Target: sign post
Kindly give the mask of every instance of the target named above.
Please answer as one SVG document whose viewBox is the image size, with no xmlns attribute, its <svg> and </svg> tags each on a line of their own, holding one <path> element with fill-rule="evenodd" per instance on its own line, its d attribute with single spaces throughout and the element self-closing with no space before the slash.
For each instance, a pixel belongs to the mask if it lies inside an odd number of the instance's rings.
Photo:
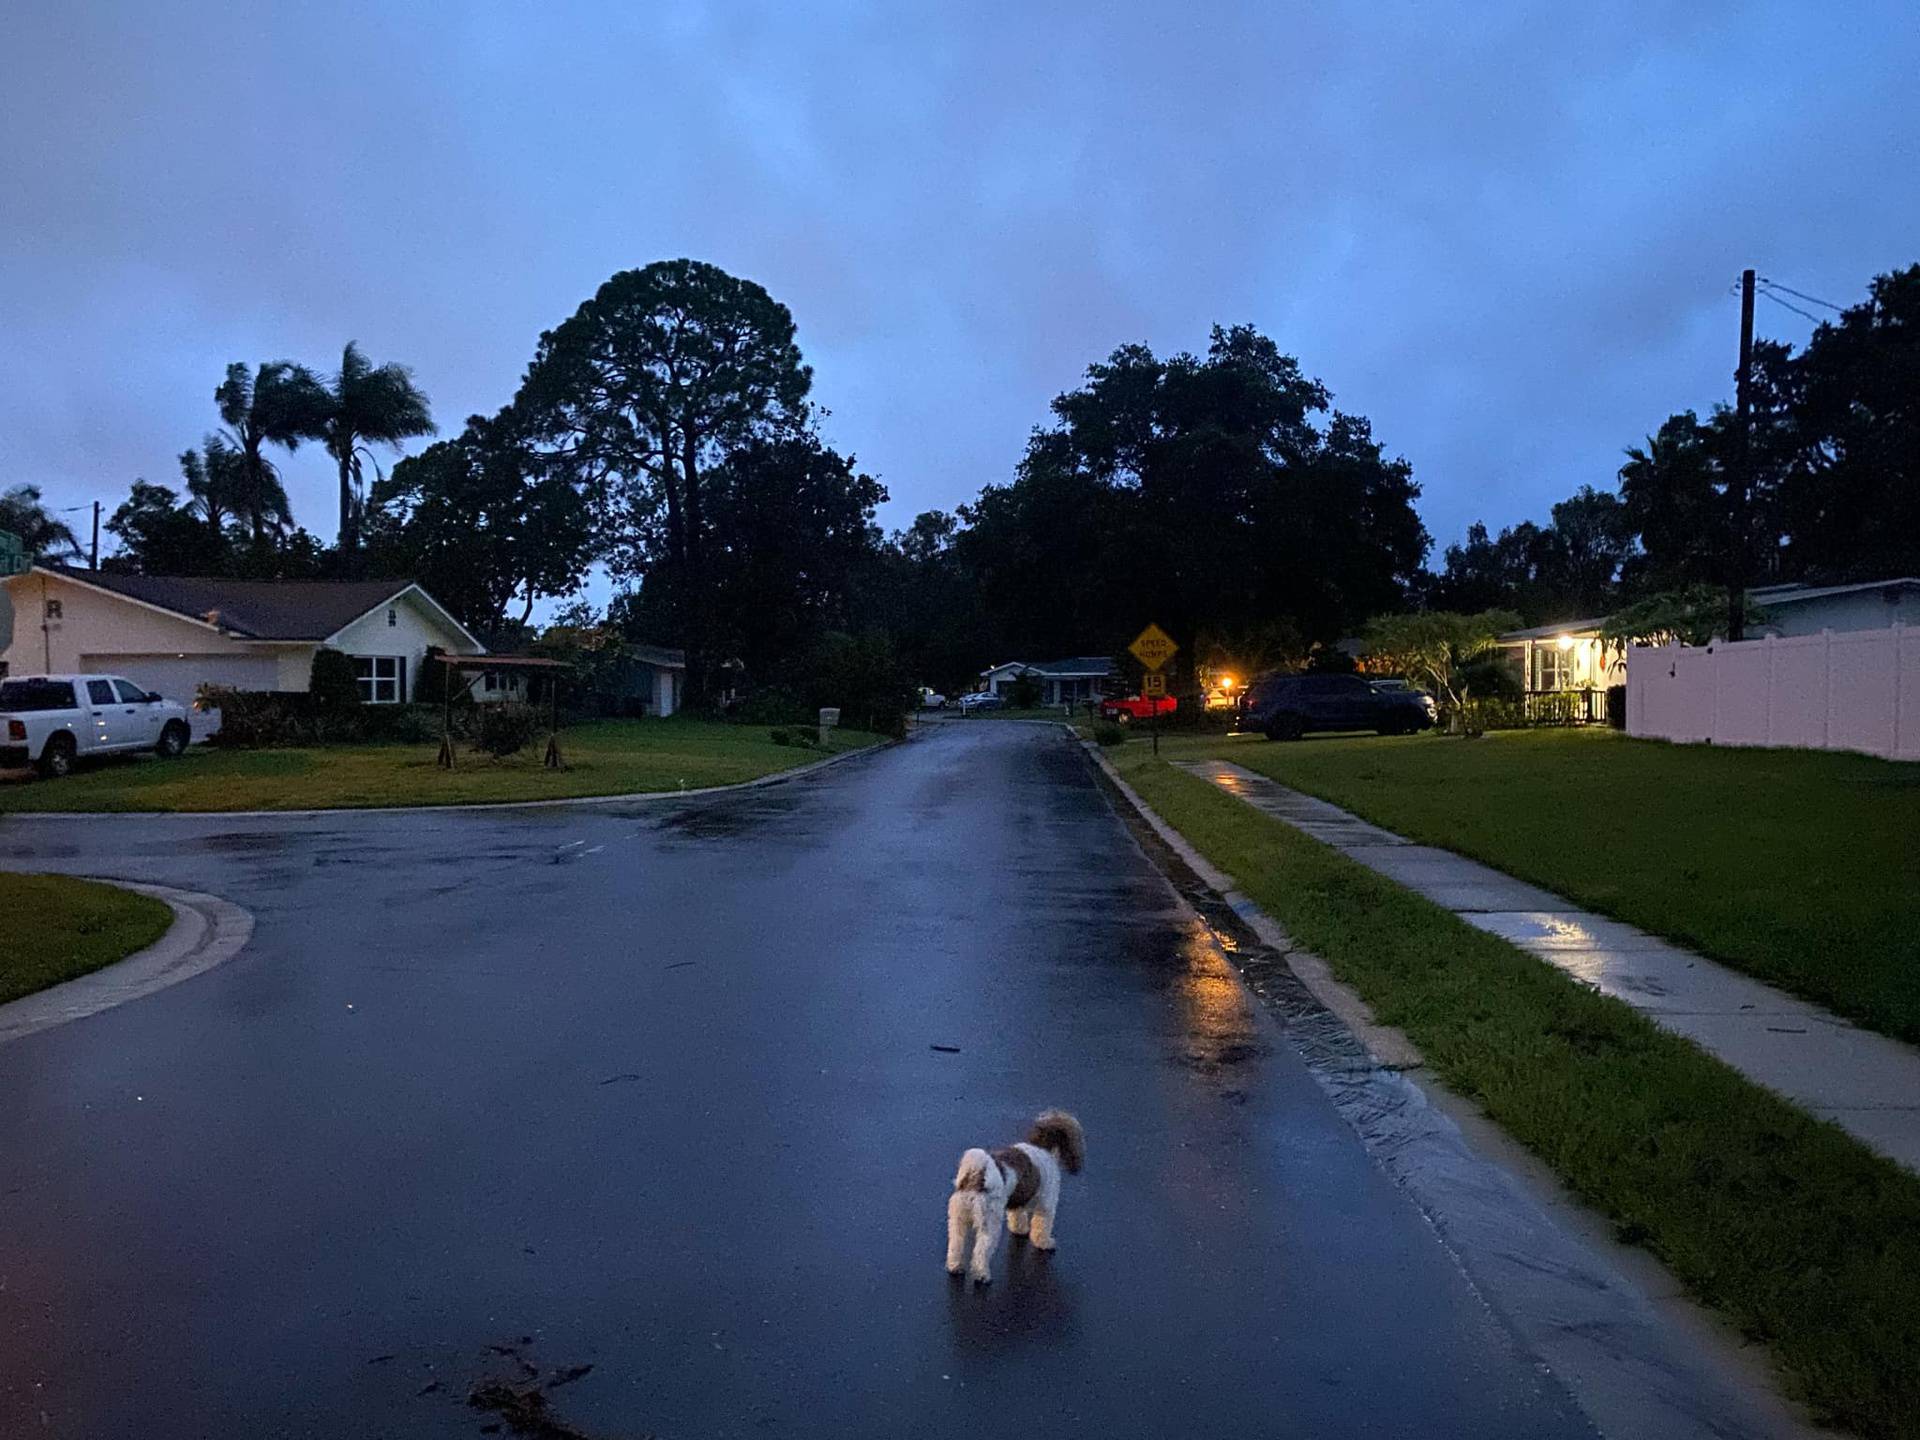
<svg viewBox="0 0 1920 1440">
<path fill-rule="evenodd" d="M 1129 650 L 1144 667 L 1141 695 L 1148 703 L 1153 755 L 1158 756 L 1158 716 L 1166 688 L 1163 667 L 1178 650 L 1178 645 L 1156 624 L 1150 623 L 1130 645 Z"/>
</svg>

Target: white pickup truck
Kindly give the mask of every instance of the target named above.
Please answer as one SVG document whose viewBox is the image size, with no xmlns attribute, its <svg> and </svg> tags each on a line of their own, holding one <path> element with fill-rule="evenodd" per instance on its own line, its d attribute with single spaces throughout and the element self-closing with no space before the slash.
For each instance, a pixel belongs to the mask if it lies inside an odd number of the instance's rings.
<svg viewBox="0 0 1920 1440">
<path fill-rule="evenodd" d="M 75 674 L 18 676 L 0 680 L 0 770 L 35 764 L 46 778 L 66 776 L 78 758 L 152 750 L 169 759 L 184 754 L 192 738 L 186 709 L 119 676 Z"/>
</svg>

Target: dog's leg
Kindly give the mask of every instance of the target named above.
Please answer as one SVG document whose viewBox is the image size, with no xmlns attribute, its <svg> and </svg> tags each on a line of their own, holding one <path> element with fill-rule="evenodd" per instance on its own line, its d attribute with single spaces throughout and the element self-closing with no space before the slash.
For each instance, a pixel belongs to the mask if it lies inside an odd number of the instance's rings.
<svg viewBox="0 0 1920 1440">
<path fill-rule="evenodd" d="M 999 1238 L 1001 1215 L 997 1213 L 1000 1207 L 994 1208 L 980 1217 L 981 1221 L 976 1232 L 972 1260 L 968 1273 L 975 1283 L 983 1285 L 991 1283 L 991 1260 Z"/>
<path fill-rule="evenodd" d="M 1054 1214 L 1050 1211 L 1036 1208 L 1031 1215 L 1030 1241 L 1037 1250 L 1052 1251 L 1056 1245 L 1054 1234 Z"/>
<path fill-rule="evenodd" d="M 961 1193 L 957 1192 L 950 1197 L 948 1208 L 948 1234 L 945 1268 L 950 1275 L 959 1276 L 965 1267 L 965 1262 L 969 1207 Z"/>
<path fill-rule="evenodd" d="M 1007 1210 L 1007 1228 L 1012 1234 L 1024 1236 L 1028 1233 L 1031 1211 L 1024 1208 Z"/>
</svg>

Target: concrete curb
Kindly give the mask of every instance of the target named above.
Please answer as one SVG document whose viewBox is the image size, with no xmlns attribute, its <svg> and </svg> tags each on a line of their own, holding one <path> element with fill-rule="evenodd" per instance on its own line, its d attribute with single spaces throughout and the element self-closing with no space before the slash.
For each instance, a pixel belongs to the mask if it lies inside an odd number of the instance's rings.
<svg viewBox="0 0 1920 1440">
<path fill-rule="evenodd" d="M 1396 1070 L 1424 1067 L 1424 1057 L 1402 1031 L 1380 1024 L 1359 994 L 1335 977 L 1324 960 L 1297 945 L 1280 924 L 1235 887 L 1231 878 L 1211 865 L 1183 836 L 1161 819 L 1124 780 L 1095 743 L 1075 736 L 1076 741 L 1088 752 L 1112 784 L 1163 842 L 1252 929 L 1261 941 L 1278 952 L 1314 997 L 1348 1027 L 1379 1064 Z"/>
<path fill-rule="evenodd" d="M 879 743 L 829 756 L 815 762 L 734 784 L 670 791 L 652 791 L 520 801 L 503 801 L 401 806 L 372 806 L 300 809 L 199 811 L 37 811 L 0 813 L 0 826 L 16 821 L 143 821 L 190 819 L 268 819 L 529 810 L 624 803 L 677 801 L 745 790 L 779 784 L 864 755 L 878 753 L 904 741 L 884 738 Z"/>
<path fill-rule="evenodd" d="M 84 877 L 163 900 L 174 911 L 174 922 L 158 942 L 113 964 L 0 1006 L 0 1045 L 121 1005 L 202 974 L 236 955 L 253 935 L 253 914 L 219 896 L 91 875 Z"/>
</svg>

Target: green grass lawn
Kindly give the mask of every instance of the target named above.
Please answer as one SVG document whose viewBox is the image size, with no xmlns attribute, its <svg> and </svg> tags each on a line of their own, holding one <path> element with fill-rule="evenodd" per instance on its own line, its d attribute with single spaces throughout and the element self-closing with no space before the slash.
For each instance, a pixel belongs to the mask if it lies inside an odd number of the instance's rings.
<svg viewBox="0 0 1920 1440">
<path fill-rule="evenodd" d="M 464 749 L 452 773 L 436 766 L 437 743 L 240 751 L 197 747 L 181 760 L 168 762 L 146 757 L 99 763 L 60 781 L 23 780 L 0 784 L 0 813 L 42 810 L 108 812 L 336 808 L 521 801 L 691 789 L 747 781 L 877 742 L 873 734 L 835 729 L 826 749 L 776 745 L 765 727 L 675 718 L 666 720 L 600 721 L 569 728 L 560 735 L 566 768 L 555 772 L 543 768 L 544 736 L 519 755 L 500 761 Z"/>
<path fill-rule="evenodd" d="M 63 877 L 0 872 L 0 1004 L 99 968 L 154 943 L 167 931 L 173 917 L 170 908 L 159 900 L 108 885 Z"/>
<path fill-rule="evenodd" d="M 1491 733 L 1482 739 L 1317 737 L 1291 744 L 1237 736 L 1162 740 L 1163 756 L 1219 756 L 1342 806 L 1409 838 L 1458 851 L 1603 913 L 1658 933 L 1898 1037 L 1920 1041 L 1920 767 L 1845 753 L 1676 746 L 1595 729 Z"/>
<path fill-rule="evenodd" d="M 1636 1013 L 1195 777 L 1156 761 L 1137 740 L 1106 753 L 1151 806 L 1369 1002 L 1379 1020 L 1405 1030 L 1443 1079 L 1549 1164 L 1583 1200 L 1610 1218 L 1620 1238 L 1652 1249 L 1694 1293 L 1769 1346 L 1791 1382 L 1818 1412 L 1869 1437 L 1920 1437 L 1920 1232 L 1920 1179 L 1804 1113 Z M 1605 757 L 1609 742 L 1561 738 L 1566 754 Z M 1310 750 L 1302 765 L 1339 768 Z M 1441 755 L 1440 764 L 1482 764 Z"/>
</svg>

